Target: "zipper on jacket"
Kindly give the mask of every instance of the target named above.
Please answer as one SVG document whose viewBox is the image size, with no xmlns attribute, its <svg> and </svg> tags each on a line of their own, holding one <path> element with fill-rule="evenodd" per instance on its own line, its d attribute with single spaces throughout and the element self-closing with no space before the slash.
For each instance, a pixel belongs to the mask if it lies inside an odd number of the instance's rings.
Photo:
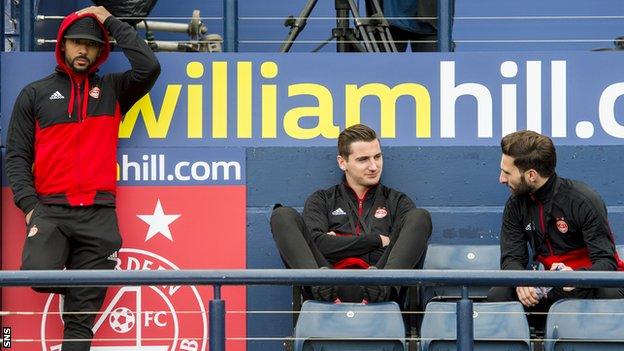
<svg viewBox="0 0 624 351">
<path fill-rule="evenodd" d="M 361 233 L 361 225 L 360 223 L 362 219 L 361 218 L 363 214 L 363 205 L 365 201 L 367 194 L 370 189 L 366 189 L 364 195 L 360 198 L 356 192 L 351 188 L 347 185 L 347 187 L 353 194 L 357 200 L 358 203 L 357 212 L 358 217 L 356 222 L 355 235 L 359 236 Z M 354 206 L 350 205 L 351 209 Z"/>
<path fill-rule="evenodd" d="M 358 196 L 358 217 L 362 218 L 361 217 L 363 212 L 363 205 L 364 199 L 366 195 L 364 195 L 364 197 L 360 199 Z M 361 231 L 360 226 L 360 222 L 358 219 L 356 229 L 356 235 L 358 235 L 359 236 Z M 357 195 L 356 196 L 357 198 Z"/>
<path fill-rule="evenodd" d="M 82 113 L 82 99 L 83 97 L 82 86 L 80 83 L 76 83 L 77 90 L 76 88 L 77 93 L 75 96 L 75 98 L 77 102 L 77 109 L 78 121 L 82 123 L 83 118 Z"/>
<path fill-rule="evenodd" d="M 81 170 L 82 168 L 80 156 L 81 144 L 81 126 L 79 125 L 78 128 L 78 135 L 77 158 L 77 165 L 78 176 L 77 181 L 78 193 L 82 195 L 82 188 L 81 184 L 82 174 Z M 82 87 L 80 83 L 76 83 L 77 91 L 76 97 L 77 103 L 77 112 L 78 118 L 77 120 L 79 124 L 82 123 L 83 119 L 82 112 L 82 105 L 83 101 L 82 100 L 83 96 L 82 91 Z M 79 205 L 83 206 L 82 200 Z"/>
<path fill-rule="evenodd" d="M 552 248 L 552 247 L 546 227 L 544 219 L 543 208 L 544 210 L 543 205 L 535 196 L 531 195 L 532 199 L 537 203 L 539 212 L 539 216 L 540 228 L 544 236 L 549 252 L 551 256 L 554 256 L 554 252 Z"/>
</svg>

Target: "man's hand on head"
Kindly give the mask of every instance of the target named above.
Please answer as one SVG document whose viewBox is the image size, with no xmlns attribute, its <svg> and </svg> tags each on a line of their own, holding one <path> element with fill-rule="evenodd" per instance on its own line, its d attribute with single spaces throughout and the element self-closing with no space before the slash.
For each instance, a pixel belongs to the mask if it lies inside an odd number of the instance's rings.
<svg viewBox="0 0 624 351">
<path fill-rule="evenodd" d="M 105 7 L 101 6 L 91 6 L 80 10 L 75 13 L 79 15 L 88 14 L 94 14 L 97 18 L 99 22 L 104 23 L 105 20 L 112 15 Z"/>
</svg>

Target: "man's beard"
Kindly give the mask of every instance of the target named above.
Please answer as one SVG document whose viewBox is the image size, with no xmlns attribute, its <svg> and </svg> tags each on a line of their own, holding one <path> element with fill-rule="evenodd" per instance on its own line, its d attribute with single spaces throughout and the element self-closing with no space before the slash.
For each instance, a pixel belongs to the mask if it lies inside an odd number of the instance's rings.
<svg viewBox="0 0 624 351">
<path fill-rule="evenodd" d="M 75 73 L 83 73 L 85 72 L 91 67 L 92 63 L 90 59 L 86 56 L 76 56 L 72 61 L 70 65 L 69 65 Z M 87 61 L 89 63 L 83 67 L 77 67 L 75 63 L 78 59 L 82 59 Z"/>
<path fill-rule="evenodd" d="M 521 196 L 526 195 L 533 192 L 534 190 L 532 186 L 528 183 L 526 181 L 523 175 L 522 177 L 521 175 L 520 182 L 515 188 L 510 188 L 511 191 L 513 195 L 517 196 Z"/>
</svg>

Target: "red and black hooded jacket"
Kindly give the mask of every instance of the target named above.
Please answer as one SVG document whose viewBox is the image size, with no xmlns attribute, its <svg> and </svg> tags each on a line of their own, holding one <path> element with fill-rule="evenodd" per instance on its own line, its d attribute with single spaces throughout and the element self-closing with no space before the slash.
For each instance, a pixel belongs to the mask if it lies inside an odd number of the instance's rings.
<svg viewBox="0 0 624 351">
<path fill-rule="evenodd" d="M 92 14 L 78 16 L 74 13 L 66 17 L 58 30 L 56 53 L 57 68 L 54 73 L 23 88 L 15 103 L 7 135 L 6 171 L 16 205 L 26 214 L 39 203 L 79 206 L 99 205 L 114 206 L 116 189 L 116 155 L 119 124 L 124 113 L 152 88 L 160 72 L 160 66 L 152 51 L 131 26 L 111 16 L 103 24 L 98 21 L 104 34 L 104 41 L 108 43 L 108 31 L 116 39 L 117 45 L 128 59 L 132 68 L 128 71 L 100 76 L 96 74 L 98 67 L 109 57 L 110 45 L 102 45 L 100 53 L 88 72 L 76 73 L 66 63 L 63 49 L 64 33 L 76 20 Z"/>
<path fill-rule="evenodd" d="M 505 270 L 525 270 L 529 261 L 528 243 L 532 250 L 535 260 L 543 264 L 549 270 L 553 263 L 561 262 L 575 270 L 586 270 L 607 271 L 624 270 L 624 264 L 617 255 L 614 238 L 608 222 L 606 206 L 598 194 L 582 182 L 561 178 L 555 174 L 533 194 L 510 197 L 505 207 L 501 232 L 501 268 Z"/>
</svg>

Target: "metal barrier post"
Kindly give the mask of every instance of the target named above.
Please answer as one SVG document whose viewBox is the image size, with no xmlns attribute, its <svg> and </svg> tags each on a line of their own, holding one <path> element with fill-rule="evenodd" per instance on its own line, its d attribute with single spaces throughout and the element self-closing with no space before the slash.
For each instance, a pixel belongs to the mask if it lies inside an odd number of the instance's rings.
<svg viewBox="0 0 624 351">
<path fill-rule="evenodd" d="M 34 47 L 34 22 L 35 14 L 33 13 L 34 9 L 34 0 L 21 0 L 20 15 L 20 51 L 33 51 Z"/>
<path fill-rule="evenodd" d="M 5 16 L 4 14 L 6 10 L 6 2 L 3 0 L 1 1 L 2 11 L 3 15 L 1 16 L 0 21 L 0 27 L 2 30 L 2 35 L 0 45 L 0 52 L 4 52 L 5 48 L 5 36 L 6 32 L 5 25 Z"/>
<path fill-rule="evenodd" d="M 468 286 L 462 286 L 462 298 L 457 303 L 457 347 L 458 351 L 473 351 L 474 342 L 473 321 L 473 303 L 468 297 Z"/>
<path fill-rule="evenodd" d="M 224 22 L 223 27 L 224 39 L 224 43 L 223 52 L 238 52 L 238 23 L 237 19 L 238 15 L 238 0 L 224 0 L 223 4 Z"/>
<path fill-rule="evenodd" d="M 214 285 L 213 288 L 214 289 L 213 298 L 209 303 L 209 351 L 225 351 L 225 301 L 221 300 L 221 285 Z"/>
<path fill-rule="evenodd" d="M 450 52 L 452 49 L 452 32 L 453 10 L 454 0 L 438 0 L 438 51 L 443 52 Z"/>
</svg>

